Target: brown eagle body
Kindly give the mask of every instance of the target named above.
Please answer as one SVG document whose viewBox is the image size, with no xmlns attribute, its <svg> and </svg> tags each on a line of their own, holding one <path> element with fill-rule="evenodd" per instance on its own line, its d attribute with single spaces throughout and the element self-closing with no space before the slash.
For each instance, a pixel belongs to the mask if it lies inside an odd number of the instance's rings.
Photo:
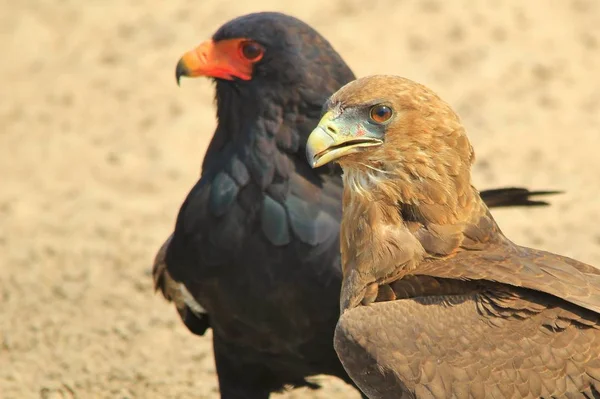
<svg viewBox="0 0 600 399">
<path fill-rule="evenodd" d="M 479 398 L 600 397 L 600 271 L 593 267 L 552 253 L 516 246 L 503 235 L 476 189 L 471 186 L 470 169 L 475 155 L 457 115 L 435 94 L 423 86 L 399 77 L 373 76 L 348 83 L 328 100 L 324 117 L 308 139 L 307 155 L 314 168 L 335 160 L 342 166 L 344 186 L 341 238 L 343 280 L 340 304 L 342 313 L 336 327 L 334 346 L 348 374 L 370 398 Z"/>
</svg>

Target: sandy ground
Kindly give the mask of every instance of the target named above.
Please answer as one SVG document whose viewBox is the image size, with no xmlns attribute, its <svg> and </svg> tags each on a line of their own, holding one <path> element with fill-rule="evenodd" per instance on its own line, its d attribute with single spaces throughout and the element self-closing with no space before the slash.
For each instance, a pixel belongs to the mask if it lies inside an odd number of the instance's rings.
<svg viewBox="0 0 600 399">
<path fill-rule="evenodd" d="M 495 211 L 502 229 L 517 242 L 553 251 L 600 265 L 600 3 L 596 0 L 497 1 L 391 0 L 306 0 L 293 4 L 256 0 L 252 6 L 241 6 L 239 1 L 77 0 L 2 0 L 0 18 L 1 77 L 0 134 L 0 398 L 218 398 L 218 394 L 209 337 L 195 338 L 182 326 L 174 309 L 151 291 L 150 265 L 155 251 L 170 232 L 180 204 L 197 177 L 204 150 L 215 125 L 212 87 L 207 80 L 186 80 L 181 90 L 174 83 L 174 66 L 181 54 L 207 37 L 226 20 L 249 11 L 282 10 L 308 21 L 329 39 L 358 75 L 382 72 L 400 74 L 429 85 L 455 106 L 465 121 L 478 155 L 474 178 L 479 188 L 515 184 L 566 190 L 549 209 Z M 343 383 L 323 378 L 326 389 L 314 394 L 299 390 L 282 396 L 289 398 L 357 398 Z"/>
</svg>

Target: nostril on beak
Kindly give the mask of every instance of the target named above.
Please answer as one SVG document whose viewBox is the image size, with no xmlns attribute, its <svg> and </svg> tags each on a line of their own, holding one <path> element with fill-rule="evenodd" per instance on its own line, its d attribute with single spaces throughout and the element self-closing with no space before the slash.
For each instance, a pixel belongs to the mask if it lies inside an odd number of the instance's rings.
<svg viewBox="0 0 600 399">
<path fill-rule="evenodd" d="M 329 124 L 326 128 L 329 134 L 330 133 L 336 134 L 338 133 L 337 129 L 333 127 L 333 126 Z"/>
</svg>

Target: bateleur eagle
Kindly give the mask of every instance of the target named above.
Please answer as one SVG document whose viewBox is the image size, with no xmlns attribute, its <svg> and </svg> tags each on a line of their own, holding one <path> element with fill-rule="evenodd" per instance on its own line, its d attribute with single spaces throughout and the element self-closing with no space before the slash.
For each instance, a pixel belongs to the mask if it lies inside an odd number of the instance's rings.
<svg viewBox="0 0 600 399">
<path fill-rule="evenodd" d="M 478 192 L 471 184 L 471 167 L 475 155 L 460 120 L 451 108 L 429 89 L 406 79 L 390 76 L 371 76 L 346 84 L 327 101 L 323 118 L 308 138 L 307 155 L 312 167 L 321 167 L 334 161 L 342 167 L 344 187 L 341 238 L 343 280 L 340 299 L 341 315 L 336 328 L 334 346 L 348 374 L 370 398 L 511 398 L 600 397 L 600 269 L 551 253 L 518 246 L 504 236 Z"/>
<path fill-rule="evenodd" d="M 352 72 L 327 41 L 308 25 L 292 17 L 277 13 L 255 13 L 236 18 L 220 27 L 213 37 L 182 57 L 176 68 L 176 78 L 202 76 L 213 78 L 215 82 L 218 124 L 203 161 L 201 176 L 181 206 L 174 232 L 157 254 L 153 272 L 155 283 L 167 299 L 174 301 L 184 323 L 195 334 L 202 335 L 210 326 L 213 330 L 213 348 L 222 398 L 266 398 L 287 386 L 318 387 L 305 378 L 317 374 L 334 375 L 352 384 L 333 349 L 333 333 L 339 315 L 338 302 L 342 277 L 340 266 L 339 239 L 342 187 L 340 167 L 327 165 L 313 170 L 305 161 L 305 146 L 308 135 L 318 122 L 324 101 L 342 85 L 354 79 Z M 509 188 L 490 192 L 489 201 L 497 206 L 546 204 L 529 198 L 532 193 L 525 189 Z"/>
</svg>

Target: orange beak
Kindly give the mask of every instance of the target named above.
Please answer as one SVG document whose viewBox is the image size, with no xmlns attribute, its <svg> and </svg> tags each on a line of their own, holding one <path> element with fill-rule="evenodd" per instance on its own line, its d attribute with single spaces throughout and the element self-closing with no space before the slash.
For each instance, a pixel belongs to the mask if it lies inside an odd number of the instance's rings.
<svg viewBox="0 0 600 399">
<path fill-rule="evenodd" d="M 185 53 L 181 58 L 177 64 L 176 71 L 176 79 L 179 86 L 181 76 L 192 77 L 196 77 L 200 76 L 231 80 L 238 78 L 244 80 L 250 80 L 252 76 L 252 64 L 240 56 L 240 42 L 246 39 L 230 39 L 216 42 L 212 40 L 207 40 L 194 49 Z"/>
</svg>

